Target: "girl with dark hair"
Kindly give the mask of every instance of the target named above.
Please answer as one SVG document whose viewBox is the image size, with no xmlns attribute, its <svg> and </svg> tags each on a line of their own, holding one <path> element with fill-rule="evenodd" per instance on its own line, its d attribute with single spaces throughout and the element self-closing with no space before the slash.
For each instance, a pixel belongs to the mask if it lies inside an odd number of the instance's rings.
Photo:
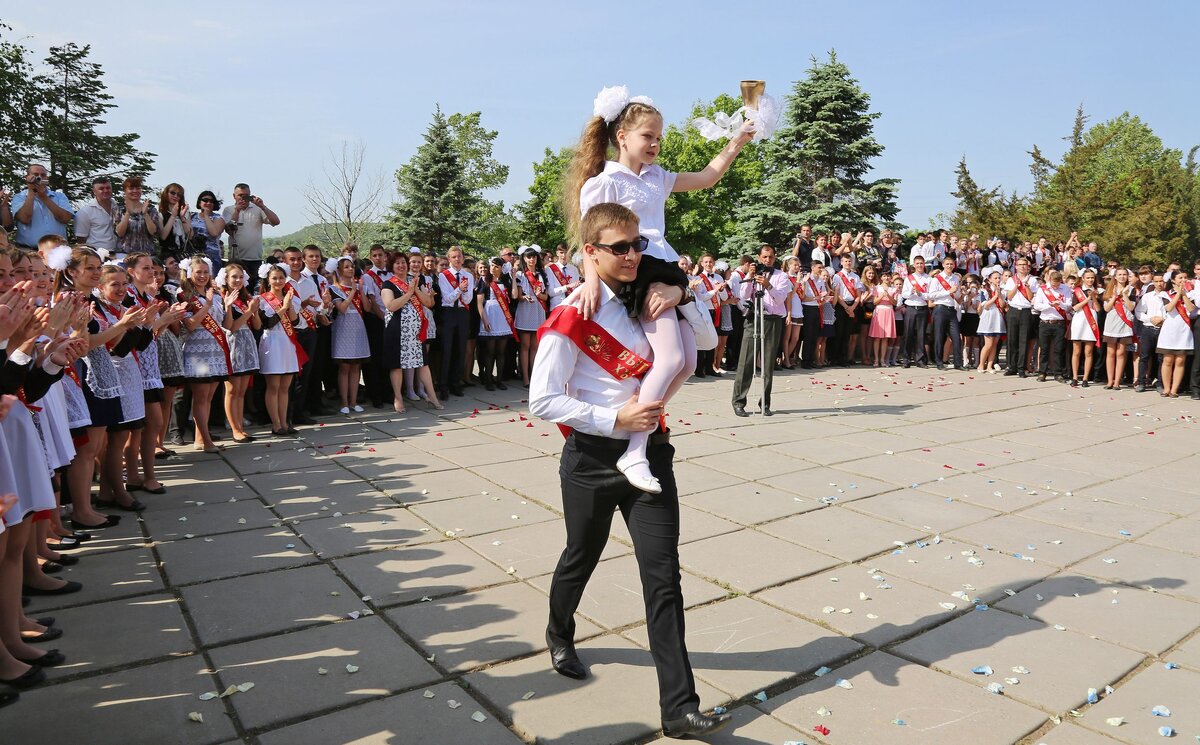
<svg viewBox="0 0 1200 745">
<path fill-rule="evenodd" d="M 188 252 L 188 246 L 193 234 L 191 214 L 186 201 L 183 187 L 176 183 L 170 183 L 160 192 L 159 209 L 163 222 L 158 235 L 159 245 L 163 255 L 185 256 Z"/>
<path fill-rule="evenodd" d="M 226 223 L 220 212 L 221 202 L 211 190 L 205 190 L 200 193 L 196 203 L 197 211 L 190 214 L 191 232 L 198 244 L 200 238 L 204 240 L 204 253 L 210 260 L 215 271 L 220 269 L 222 263 L 220 235 L 223 235 Z M 257 278 L 247 277 L 248 287 L 252 288 Z"/>
<path fill-rule="evenodd" d="M 519 268 L 515 269 L 516 278 L 513 284 L 513 299 L 517 301 L 514 317 L 515 323 L 520 339 L 519 362 L 523 385 L 527 387 L 537 351 L 537 330 L 546 319 L 548 308 L 548 299 L 544 271 L 542 267 L 541 256 L 536 248 L 525 248 L 521 256 Z"/>
<path fill-rule="evenodd" d="M 508 389 L 503 382 L 504 363 L 508 354 L 508 339 L 517 337 L 511 305 L 511 282 L 504 272 L 505 260 L 495 256 L 487 264 L 489 275 L 487 279 L 480 281 L 480 293 L 477 300 L 480 318 L 480 327 L 478 337 L 480 378 L 488 391 Z"/>
</svg>

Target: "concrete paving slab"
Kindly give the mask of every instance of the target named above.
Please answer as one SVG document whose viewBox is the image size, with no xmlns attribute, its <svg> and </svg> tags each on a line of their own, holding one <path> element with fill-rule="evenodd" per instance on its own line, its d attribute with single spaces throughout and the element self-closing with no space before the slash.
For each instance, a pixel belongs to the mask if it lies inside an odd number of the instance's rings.
<svg viewBox="0 0 1200 745">
<path fill-rule="evenodd" d="M 519 495 L 497 488 L 488 493 L 435 502 L 418 504 L 411 507 L 412 512 L 441 531 L 452 531 L 458 536 L 473 536 L 508 529 L 512 527 L 560 519 L 558 515 Z"/>
<path fill-rule="evenodd" d="M 198 695 L 217 689 L 217 682 L 201 657 L 192 656 L 113 673 L 74 680 L 53 686 L 43 686 L 23 692 L 17 706 L 6 708 L 0 718 L 6 741 L 28 743 L 45 742 L 47 722 L 46 717 L 30 715 L 36 712 L 52 712 L 55 738 L 91 745 L 129 745 L 132 731 L 141 742 L 169 745 L 208 745 L 236 738 L 235 730 L 220 699 L 200 701 Z M 203 722 L 188 721 L 189 712 L 201 713 Z"/>
<path fill-rule="evenodd" d="M 762 532 L 836 557 L 845 561 L 857 561 L 895 548 L 895 541 L 908 543 L 927 534 L 923 531 L 860 514 L 840 506 L 833 506 L 817 511 L 803 514 L 759 526 Z"/>
<path fill-rule="evenodd" d="M 744 529 L 737 532 L 695 542 L 680 547 L 680 561 L 684 567 L 723 586 L 728 586 L 740 592 L 751 592 L 829 568 L 841 562 L 836 559 L 752 530 Z"/>
<path fill-rule="evenodd" d="M 1200 626 L 1194 604 L 1160 593 L 1153 593 L 1124 585 L 1116 585 L 1069 572 L 1049 578 L 997 603 L 998 608 L 1025 615 L 1046 623 L 1063 625 L 1079 632 L 1150 654 L 1157 654 L 1174 645 Z"/>
<path fill-rule="evenodd" d="M 1181 487 L 1176 481 L 1168 484 L 1150 483 L 1151 472 L 1144 471 L 1136 476 L 1113 480 L 1087 487 L 1080 491 L 1080 495 L 1140 508 L 1144 508 L 1176 515 L 1196 515 L 1200 510 L 1200 502 L 1195 497 L 1194 492 Z M 1176 463 L 1173 467 L 1165 470 L 1170 473 L 1187 472 Z"/>
<path fill-rule="evenodd" d="M 95 672 L 171 655 L 180 656 L 194 652 L 195 648 L 178 601 L 175 597 L 161 593 L 92 604 L 87 606 L 62 609 L 55 612 L 56 626 L 64 630 L 63 636 L 53 642 L 52 647 L 60 650 L 67 658 L 67 663 L 54 668 L 54 675 L 61 676 Z"/>
<path fill-rule="evenodd" d="M 754 481 L 795 471 L 808 465 L 805 461 L 800 460 L 790 454 L 784 454 L 762 448 L 743 449 L 726 454 L 719 458 L 709 458 L 702 462 L 706 467 L 736 476 L 743 480 Z"/>
<path fill-rule="evenodd" d="M 436 501 L 477 494 L 495 489 L 497 484 L 466 469 L 456 469 L 448 471 L 433 472 L 392 479 L 385 478 L 376 480 L 375 485 L 395 500 L 407 505 Z"/>
<path fill-rule="evenodd" d="M 335 463 L 326 461 L 310 469 L 260 474 L 248 477 L 246 481 L 277 513 L 286 518 L 315 517 L 338 511 L 346 514 L 380 508 L 396 506 L 388 496 Z"/>
<path fill-rule="evenodd" d="M 1078 723 L 1091 730 L 1113 735 L 1125 742 L 1143 745 L 1162 742 L 1165 738 L 1159 734 L 1159 727 L 1170 726 L 1179 738 L 1190 739 L 1200 734 L 1200 708 L 1195 703 L 1200 700 L 1200 673 L 1185 669 L 1167 670 L 1160 664 L 1150 666 L 1119 686 L 1115 692 L 1088 709 Z M 1150 711 L 1156 706 L 1164 706 L 1170 711 L 1170 717 L 1153 716 Z M 1117 728 L 1106 725 L 1106 719 L 1119 716 L 1125 718 L 1126 723 Z"/>
<path fill-rule="evenodd" d="M 1064 496 L 1022 511 L 1020 515 L 1052 524 L 1070 527 L 1104 536 L 1130 537 L 1120 531 L 1124 531 L 1134 537 L 1141 536 L 1173 520 L 1172 515 L 1084 497 L 1083 496 Z"/>
<path fill-rule="evenodd" d="M 743 525 L 752 525 L 769 521 L 795 514 L 818 509 L 824 505 L 817 500 L 798 497 L 793 493 L 756 483 L 752 484 L 741 484 L 690 494 L 680 499 L 682 503 Z"/>
<path fill-rule="evenodd" d="M 804 735 L 796 729 L 788 726 L 752 707 L 742 706 L 731 710 L 732 722 L 723 730 L 707 738 L 706 742 L 712 745 L 748 745 L 752 743 L 769 743 L 804 742 Z M 687 742 L 687 740 L 663 737 L 650 742 L 660 745 L 668 745 L 672 743 Z"/>
<path fill-rule="evenodd" d="M 1200 559 L 1160 548 L 1132 543 L 1125 543 L 1077 565 L 1072 570 L 1088 575 L 1118 581 L 1138 588 L 1152 588 L 1156 591 L 1195 602 L 1200 600 Z"/>
<path fill-rule="evenodd" d="M 1063 722 L 1030 742 L 1039 745 L 1116 745 L 1119 741 L 1068 722 Z"/>
<path fill-rule="evenodd" d="M 394 508 L 350 515 L 334 516 L 299 521 L 293 527 L 313 550 L 323 557 L 331 557 L 424 543 L 442 539 L 443 535 L 405 508 Z"/>
<path fill-rule="evenodd" d="M 649 736 L 661 727 L 657 683 L 650 654 L 622 637 L 609 635 L 578 644 L 577 651 L 590 676 L 585 681 L 574 681 L 554 673 L 546 656 L 540 655 L 471 673 L 464 678 L 474 692 L 486 698 L 512 721 L 512 728 L 520 735 L 548 745 L 606 745 Z M 696 681 L 701 709 L 707 709 L 725 702 L 728 697 L 701 681 Z M 524 699 L 530 691 L 534 696 Z"/>
<path fill-rule="evenodd" d="M 683 497 L 691 494 L 744 484 L 743 480 L 730 474 L 710 468 L 695 462 L 683 462 L 674 464 L 674 472 L 678 494 Z"/>
<path fill-rule="evenodd" d="M 545 595 L 521 582 L 401 607 L 386 613 L 409 638 L 416 642 L 425 656 L 435 655 L 438 665 L 453 672 L 460 672 L 546 650 L 545 636 L 548 608 Z M 578 619 L 575 638 L 579 640 L 602 633 L 600 628 L 583 619 Z"/>
<path fill-rule="evenodd" d="M 361 591 L 372 596 L 376 605 L 389 606 L 404 602 L 415 602 L 426 596 L 431 597 L 457 593 L 512 581 L 512 577 L 481 556 L 457 541 L 443 541 L 438 543 L 372 552 L 334 560 L 333 564 Z"/>
<path fill-rule="evenodd" d="M 1112 547 L 1124 540 L 1121 536 L 1103 536 L 1071 529 L 1015 515 L 1001 515 L 982 522 L 948 531 L 950 537 L 981 547 L 987 546 L 997 551 L 1032 557 L 1040 562 L 1044 561 L 1058 567 L 1065 567 L 1096 553 Z"/>
<path fill-rule="evenodd" d="M 948 596 L 954 591 L 965 591 L 973 598 L 978 598 L 989 603 L 1004 597 L 1006 588 L 1018 591 L 1054 573 L 1056 569 L 1046 564 L 1026 561 L 993 551 L 983 551 L 972 545 L 946 539 L 937 544 L 930 543 L 924 549 L 911 546 L 900 553 L 895 553 L 873 559 L 859 566 L 876 569 L 886 575 L 896 575 L 943 592 Z M 955 602 L 955 597 L 948 597 L 947 602 Z M 977 559 L 981 564 L 972 563 L 969 559 Z"/>
<path fill-rule="evenodd" d="M 1138 539 L 1139 543 L 1155 546 L 1193 555 L 1200 555 L 1200 520 L 1190 519 L 1178 519 L 1152 531 Z"/>
<path fill-rule="evenodd" d="M 734 522 L 684 504 L 680 504 L 680 545 L 715 536 L 741 530 L 742 526 Z M 629 545 L 633 544 L 627 525 L 618 512 L 614 516 L 611 535 Z M 749 484 L 745 490 L 750 491 Z"/>
<path fill-rule="evenodd" d="M 1086 703 L 1088 688 L 1102 689 L 1114 683 L 1143 661 L 1142 654 L 1036 621 L 994 610 L 985 612 L 970 612 L 892 648 L 895 654 L 921 663 L 983 688 L 993 683 L 1001 683 L 1006 697 L 1061 715 Z M 990 675 L 972 673 L 979 666 L 989 666 L 995 671 Z M 1015 666 L 1029 669 L 1028 674 L 1014 672 Z"/>
<path fill-rule="evenodd" d="M 221 683 L 219 689 L 252 681 L 255 688 L 229 697 L 243 726 L 252 729 L 260 729 L 298 718 L 313 718 L 323 712 L 419 685 L 430 685 L 442 679 L 442 675 L 408 645 L 378 617 L 366 617 L 353 622 L 331 624 L 220 648 L 210 652 Z M 347 664 L 358 668 L 353 674 L 346 670 Z"/>
<path fill-rule="evenodd" d="M 977 743 L 984 732 L 990 741 L 1010 743 L 1015 742 L 1038 727 L 1046 719 L 1043 712 L 883 652 L 876 652 L 774 698 L 759 706 L 776 718 L 806 733 L 815 740 L 812 729 L 817 724 L 827 727 L 831 734 L 821 736 L 823 742 L 841 745 L 860 745 L 864 743 L 886 743 L 898 745 L 927 745 L 935 736 L 940 743 Z M 845 679 L 854 687 L 848 691 L 836 686 L 834 682 Z M 829 716 L 821 717 L 816 713 L 822 708 L 830 710 Z M 904 727 L 893 724 L 894 720 L 905 721 Z"/>
<path fill-rule="evenodd" d="M 852 503 L 847 508 L 922 530 L 928 533 L 945 532 L 992 517 L 998 514 L 993 510 L 929 494 L 913 489 L 903 489 L 892 493 L 879 495 Z"/>
<path fill-rule="evenodd" d="M 488 714 L 482 723 L 471 720 L 473 713 L 485 709 L 470 693 L 455 685 L 447 683 L 427 688 L 434 696 L 426 698 L 422 689 L 352 707 L 269 732 L 258 737 L 261 745 L 329 745 L 333 743 L 352 743 L 356 745 L 398 745 L 418 733 L 423 740 L 432 743 L 451 743 L 469 740 L 474 745 L 518 745 L 521 741 Z M 448 707 L 447 701 L 455 700 L 461 705 L 453 710 Z"/>
<path fill-rule="evenodd" d="M 199 504 L 194 501 L 165 508 L 145 511 L 142 516 L 147 529 L 156 541 L 170 541 L 184 539 L 186 535 L 203 536 L 253 529 L 269 528 L 281 519 L 260 501 L 248 499 L 232 502 L 225 501 L 213 503 L 203 502 Z"/>
<path fill-rule="evenodd" d="M 615 629 L 645 622 L 645 606 L 640 575 L 635 557 L 631 554 L 598 563 L 588 583 L 579 607 L 578 613 L 609 629 Z M 686 572 L 681 572 L 681 588 L 686 608 L 707 603 L 726 597 L 728 593 L 725 589 Z M 531 584 L 548 596 L 553 575 L 542 575 L 529 580 Z"/>
<path fill-rule="evenodd" d="M 292 470 L 301 470 L 318 466 L 331 454 L 324 452 L 329 448 L 319 449 L 298 440 L 278 440 L 274 442 L 258 442 L 245 446 L 228 448 L 222 452 L 222 456 L 241 476 Z"/>
<path fill-rule="evenodd" d="M 1200 671 L 1200 635 L 1196 635 L 1186 641 L 1177 648 L 1164 656 L 1167 661 L 1172 661 L 1191 668 Z"/>
<path fill-rule="evenodd" d="M 183 599 L 202 643 L 209 645 L 228 642 L 237 639 L 290 630 L 307 625 L 333 622 L 365 607 L 358 595 L 326 566 L 310 566 L 199 584 L 182 589 Z"/>
<path fill-rule="evenodd" d="M 965 473 L 948 477 L 943 481 L 929 482 L 921 486 L 921 491 L 991 509 L 1003 513 L 1011 513 L 1054 498 L 1061 493 L 1027 487 L 996 479 L 987 474 L 979 473 Z"/>
<path fill-rule="evenodd" d="M 762 480 L 760 483 L 792 493 L 819 503 L 822 498 L 833 498 L 840 502 L 853 501 L 897 490 L 897 485 L 835 468 L 825 467 L 816 467 Z"/>
<path fill-rule="evenodd" d="M 817 622 L 871 646 L 878 648 L 944 622 L 968 606 L 945 594 L 909 581 L 876 573 L 868 573 L 860 566 L 844 566 L 757 593 L 755 597 L 773 605 Z M 940 607 L 940 602 L 955 602 L 956 610 L 947 610 Z"/>
<path fill-rule="evenodd" d="M 308 546 L 287 526 L 171 541 L 158 546 L 164 570 L 172 583 L 177 585 L 302 565 L 316 560 Z"/>
<path fill-rule="evenodd" d="M 685 612 L 686 642 L 695 674 L 735 699 L 750 696 L 773 685 L 849 657 L 862 648 L 858 643 L 747 597 L 741 596 L 695 608 Z M 649 650 L 648 630 L 644 625 L 628 631 L 623 635 Z"/>
<path fill-rule="evenodd" d="M 464 539 L 463 543 L 507 572 L 510 567 L 514 570 L 513 577 L 528 578 L 553 572 L 566 544 L 566 529 L 562 520 L 551 520 L 545 522 L 521 526 L 480 536 Z M 632 548 L 610 539 L 601 555 L 601 560 L 632 553 Z M 614 523 L 622 521 L 618 513 L 614 518 Z"/>
</svg>

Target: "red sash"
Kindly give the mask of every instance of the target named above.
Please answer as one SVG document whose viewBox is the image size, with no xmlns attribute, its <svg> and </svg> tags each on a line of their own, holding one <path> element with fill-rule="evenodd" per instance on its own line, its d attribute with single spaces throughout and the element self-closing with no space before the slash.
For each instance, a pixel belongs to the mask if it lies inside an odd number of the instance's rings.
<svg viewBox="0 0 1200 745">
<path fill-rule="evenodd" d="M 1060 305 L 1062 298 L 1053 291 L 1049 285 L 1046 285 L 1041 288 L 1051 304 L 1051 308 L 1057 312 L 1063 320 L 1068 320 L 1066 312 Z"/>
<path fill-rule="evenodd" d="M 927 292 L 927 286 L 919 283 L 915 275 L 911 274 L 907 275 L 911 286 L 919 293 L 923 295 Z"/>
<path fill-rule="evenodd" d="M 820 293 L 813 278 L 809 277 L 808 282 L 818 306 L 819 312 L 823 315 L 823 308 L 825 304 L 820 298 Z"/>
<path fill-rule="evenodd" d="M 504 287 L 497 282 L 493 281 L 490 285 L 491 291 L 498 303 L 509 326 L 513 338 L 519 343 L 520 338 L 515 328 L 515 322 L 511 310 L 507 293 Z"/>
<path fill-rule="evenodd" d="M 1095 338 L 1095 343 L 1097 347 L 1101 346 L 1101 336 L 1096 318 L 1089 301 L 1084 306 L 1083 311 L 1087 322 Z M 1077 287 L 1074 291 L 1074 297 L 1077 302 L 1083 302 L 1087 299 L 1082 290 Z"/>
<path fill-rule="evenodd" d="M 350 294 L 353 288 L 346 288 L 339 284 L 338 285 L 339 290 L 345 291 L 347 295 L 347 298 L 352 300 L 352 304 L 360 315 L 360 317 L 363 316 L 364 312 L 363 302 L 361 297 L 361 293 Z"/>
<path fill-rule="evenodd" d="M 224 330 L 210 314 L 206 314 L 200 325 L 214 338 L 214 339 L 222 350 L 227 366 L 227 374 L 232 373 L 232 368 L 229 343 Z M 201 308 L 196 298 L 194 298 L 188 303 L 193 313 L 197 312 Z"/>
<path fill-rule="evenodd" d="M 1018 292 L 1028 301 L 1032 303 L 1032 299 L 1025 281 L 1021 280 L 1014 276 L 1012 281 L 1016 282 Z"/>
<path fill-rule="evenodd" d="M 951 284 L 940 274 L 935 277 L 945 290 L 949 292 L 953 293 L 954 290 Z"/>
<path fill-rule="evenodd" d="M 1178 293 L 1168 293 L 1168 302 L 1178 300 L 1173 310 L 1183 319 L 1187 320 L 1186 306 L 1184 302 L 1183 295 Z"/>
<path fill-rule="evenodd" d="M 16 390 L 16 395 L 20 402 L 32 413 L 42 412 L 42 407 L 37 406 L 29 402 L 26 395 L 23 385 Z"/>
<path fill-rule="evenodd" d="M 282 300 L 276 297 L 270 290 L 261 294 L 276 313 L 284 330 L 285 334 L 294 346 L 297 358 L 298 367 L 302 368 L 308 361 L 308 356 L 299 340 L 295 329 L 285 310 L 281 310 L 283 305 Z"/>
<path fill-rule="evenodd" d="M 424 312 L 424 306 L 420 303 L 415 292 L 410 298 L 409 303 L 415 310 L 420 320 L 420 325 L 418 335 L 418 340 L 423 343 L 426 341 L 428 334 L 428 319 Z M 409 290 L 409 285 L 394 275 L 390 282 L 401 291 L 401 295 Z"/>
<path fill-rule="evenodd" d="M 559 285 L 564 287 L 569 284 L 570 280 L 564 274 L 557 264 L 553 262 L 549 264 L 549 268 Z"/>
<path fill-rule="evenodd" d="M 537 331 L 539 342 L 546 332 L 551 330 L 562 334 L 572 341 L 579 349 L 606 372 L 619 382 L 631 377 L 641 379 L 651 368 L 653 364 L 628 349 L 605 329 L 593 320 L 584 318 L 574 306 L 564 304 L 556 308 Z M 558 426 L 564 437 L 568 437 L 572 429 L 560 423 Z M 664 423 L 660 418 L 660 428 L 665 429 Z"/>
<path fill-rule="evenodd" d="M 83 386 L 79 375 L 73 364 L 71 364 L 64 368 L 66 375 L 71 378 L 78 387 L 82 390 Z"/>
<path fill-rule="evenodd" d="M 855 295 L 855 287 L 843 270 L 838 272 L 837 276 L 842 279 L 842 285 L 843 289 L 850 290 L 851 295 Z M 849 302 L 853 302 L 853 299 Z"/>
<path fill-rule="evenodd" d="M 1133 329 L 1133 325 L 1127 313 L 1127 309 L 1125 307 L 1123 295 L 1118 295 L 1114 304 L 1114 309 L 1121 320 L 1124 323 L 1132 330 Z"/>
<path fill-rule="evenodd" d="M 299 313 L 306 323 L 308 328 L 315 330 L 317 327 L 315 316 L 303 303 L 303 298 L 301 298 L 301 304 Z M 320 293 L 321 288 L 320 283 L 317 278 L 318 275 L 312 274 L 313 281 Z M 289 278 L 289 284 L 293 281 Z M 294 290 L 296 285 L 292 285 Z M 300 295 L 297 291 L 296 296 Z"/>
<path fill-rule="evenodd" d="M 720 301 L 719 294 L 714 294 L 711 301 L 715 311 L 715 322 L 718 329 L 720 326 L 722 307 Z M 712 292 L 714 287 L 706 273 L 702 271 L 699 275 L 707 291 Z"/>
<path fill-rule="evenodd" d="M 366 276 L 370 277 L 377 285 L 377 289 L 381 289 L 383 284 L 383 280 L 377 274 L 374 269 L 370 269 L 365 272 Z"/>
<path fill-rule="evenodd" d="M 538 290 L 543 287 L 541 280 L 537 278 L 536 274 L 531 271 L 525 271 L 524 273 L 536 300 L 541 304 L 544 312 L 548 312 L 548 308 L 547 303 L 536 297 Z"/>
<path fill-rule="evenodd" d="M 448 269 L 442 271 L 442 275 L 447 281 L 452 288 L 457 288 L 460 282 L 456 282 L 454 278 L 454 274 Z M 463 308 L 468 308 L 469 305 L 466 299 L 460 295 L 459 300 Z"/>
</svg>

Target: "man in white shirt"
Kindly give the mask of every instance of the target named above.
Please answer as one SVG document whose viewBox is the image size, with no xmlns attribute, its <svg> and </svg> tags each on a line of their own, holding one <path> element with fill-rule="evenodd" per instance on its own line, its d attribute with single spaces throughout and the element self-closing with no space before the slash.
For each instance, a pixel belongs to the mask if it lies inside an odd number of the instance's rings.
<svg viewBox="0 0 1200 745">
<path fill-rule="evenodd" d="M 549 307 L 551 311 L 560 305 L 572 291 L 578 287 L 581 281 L 579 270 L 568 261 L 568 247 L 566 243 L 559 243 L 556 248 L 556 260 L 546 265 L 546 273 L 547 292 L 549 296 Z"/>
<path fill-rule="evenodd" d="M 225 221 L 225 230 L 230 235 L 227 261 L 240 263 L 246 268 L 248 289 L 253 290 L 258 280 L 258 269 L 262 262 L 263 244 L 263 225 L 279 226 L 280 218 L 264 204 L 262 197 L 252 195 L 250 188 L 245 182 L 235 185 L 233 193 L 234 203 L 224 208 L 222 215 Z"/>
<path fill-rule="evenodd" d="M 1073 304 L 1071 290 L 1061 283 L 1062 273 L 1052 269 L 1048 274 L 1048 283 L 1039 287 L 1034 297 L 1033 309 L 1039 315 L 1038 334 L 1038 342 L 1041 358 L 1038 381 L 1043 383 L 1050 376 L 1061 381 L 1065 375 L 1063 347 L 1068 329 Z"/>
<path fill-rule="evenodd" d="M 113 188 L 109 177 L 99 177 L 93 180 L 92 189 L 94 200 L 79 209 L 75 217 L 74 230 L 76 242 L 95 248 L 115 252 L 117 247 L 117 238 L 114 228 L 114 215 L 119 214 L 119 207 L 113 200 Z"/>
<path fill-rule="evenodd" d="M 698 351 L 697 358 L 696 376 L 702 378 L 711 375 L 719 375 L 714 366 L 714 361 L 719 362 L 723 354 L 725 338 L 720 330 L 723 314 L 732 312 L 732 308 L 723 305 L 728 298 L 726 284 L 722 276 L 714 272 L 716 258 L 711 253 L 704 253 L 699 260 L 697 273 L 691 284 L 699 307 L 709 313 L 719 337 L 718 345 L 715 349 Z"/>
<path fill-rule="evenodd" d="M 1152 284 L 1144 288 L 1135 306 L 1134 312 L 1138 328 L 1139 375 L 1134 391 L 1141 393 L 1154 384 L 1161 392 L 1162 382 L 1159 378 L 1160 363 L 1157 354 L 1158 337 L 1164 320 L 1165 281 L 1162 273 L 1155 271 L 1152 275 Z"/>
<path fill-rule="evenodd" d="M 639 379 L 650 366 L 644 362 L 651 350 L 638 321 L 630 318 L 619 296 L 625 285 L 635 280 L 642 253 L 633 247 L 639 238 L 637 215 L 622 206 L 604 202 L 589 209 L 582 222 L 584 260 L 591 262 L 601 282 L 602 302 L 589 322 L 568 306 L 544 328 L 531 379 L 529 402 L 532 414 L 570 428 L 560 461 L 563 509 L 567 538 L 550 586 L 550 611 L 546 637 L 554 671 L 580 681 L 589 675 L 574 647 L 575 613 L 608 538 L 614 513 L 618 508 L 630 527 L 647 607 L 647 628 L 659 683 L 659 701 L 663 730 L 668 737 L 703 737 L 729 724 L 730 715 L 702 715 L 684 640 L 684 608 L 678 568 L 679 505 L 668 431 L 652 434 L 647 453 L 651 469 L 662 485 L 662 493 L 650 494 L 632 486 L 615 465 L 627 446 L 630 433 L 656 430 L 663 407 L 663 401 L 638 401 Z M 677 303 L 683 294 L 673 288 L 666 290 Z"/>
<path fill-rule="evenodd" d="M 293 429 L 293 424 L 311 425 L 317 423 L 305 411 L 314 368 L 314 361 L 317 357 L 317 336 L 315 328 L 317 321 L 314 312 L 322 307 L 322 301 L 318 282 L 311 275 L 305 273 L 304 253 L 297 247 L 288 247 L 285 251 L 285 260 L 288 270 L 288 282 L 301 302 L 300 316 L 294 325 L 298 339 L 309 359 L 294 378 L 294 382 L 288 401 L 288 428 Z"/>
<path fill-rule="evenodd" d="M 1006 318 L 1007 338 L 1006 356 L 1008 368 L 1005 373 L 1006 376 L 1018 375 L 1023 378 L 1027 377 L 1026 368 L 1028 346 L 1033 325 L 1033 297 L 1038 287 L 1038 280 L 1030 275 L 1030 261 L 1022 256 L 1016 260 L 1016 274 L 1008 279 L 1002 287 L 1008 304 L 1008 310 Z"/>
<path fill-rule="evenodd" d="M 440 372 L 437 382 L 439 400 L 446 401 L 450 395 L 463 396 L 462 382 L 464 366 L 466 362 L 466 347 L 469 319 L 469 304 L 474 294 L 474 277 L 463 269 L 464 254 L 461 247 L 452 246 L 446 256 L 450 265 L 436 276 L 440 294 L 440 315 L 438 319 L 437 339 L 441 349 Z"/>
<path fill-rule="evenodd" d="M 913 363 L 923 368 L 928 367 L 924 348 L 929 314 L 932 303 L 928 296 L 932 280 L 925 272 L 925 258 L 918 254 L 913 257 L 913 271 L 905 276 L 901 294 L 905 308 L 905 327 L 902 347 L 900 353 L 903 367 L 908 369 Z"/>
<path fill-rule="evenodd" d="M 840 257 L 840 270 L 832 277 L 832 287 L 835 305 L 834 339 L 829 355 L 833 365 L 845 366 L 853 363 L 852 356 L 853 345 L 852 340 L 859 325 L 855 316 L 858 305 L 858 297 L 863 288 L 859 275 L 853 271 L 854 257 L 848 254 Z"/>
<path fill-rule="evenodd" d="M 821 262 L 815 261 L 810 264 L 810 271 L 800 281 L 800 289 L 802 305 L 803 319 L 801 345 L 801 369 L 814 369 L 816 361 L 816 349 L 823 323 L 822 313 L 823 305 L 827 302 L 832 302 L 825 279 L 819 276 L 818 267 L 824 267 Z"/>
<path fill-rule="evenodd" d="M 950 337 L 953 355 L 952 364 L 956 370 L 965 370 L 962 360 L 962 342 L 959 325 L 959 318 L 961 294 L 961 278 L 954 270 L 956 266 L 956 259 L 947 257 L 942 263 L 942 271 L 930 281 L 927 299 L 933 301 L 933 340 L 932 353 L 938 370 L 945 370 L 944 350 L 946 338 Z"/>
</svg>

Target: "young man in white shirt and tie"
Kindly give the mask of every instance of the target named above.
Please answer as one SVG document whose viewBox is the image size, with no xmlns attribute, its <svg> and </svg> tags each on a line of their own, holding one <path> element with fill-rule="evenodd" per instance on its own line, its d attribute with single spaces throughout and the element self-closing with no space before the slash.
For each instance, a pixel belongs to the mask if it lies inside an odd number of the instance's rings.
<svg viewBox="0 0 1200 745">
<path fill-rule="evenodd" d="M 1030 260 L 1023 256 L 1015 261 L 1016 272 L 1003 286 L 1008 308 L 1006 319 L 1007 343 L 1006 355 L 1008 368 L 1004 375 L 1009 376 L 1018 375 L 1022 378 L 1027 377 L 1026 369 L 1027 355 L 1033 323 L 1032 309 L 1034 296 L 1039 286 L 1037 279 L 1030 275 Z"/>
<path fill-rule="evenodd" d="M 533 414 L 569 429 L 559 465 L 567 539 L 550 587 L 550 611 L 546 637 L 554 671 L 580 681 L 588 674 L 574 647 L 575 612 L 608 538 L 615 509 L 619 509 L 633 538 L 647 609 L 647 628 L 659 685 L 659 704 L 664 733 L 669 737 L 702 737 L 726 726 L 731 716 L 702 714 L 684 639 L 684 609 L 678 565 L 679 505 L 668 432 L 660 431 L 651 436 L 646 455 L 663 491 L 655 495 L 632 486 L 615 464 L 624 453 L 631 433 L 660 429 L 663 401 L 638 401 L 639 380 L 651 366 L 644 358 L 653 353 L 638 320 L 630 317 L 621 298 L 624 287 L 635 280 L 646 240 L 639 235 L 637 215 L 621 205 L 606 203 L 593 206 L 582 219 L 581 234 L 585 261 L 591 262 L 601 282 L 601 304 L 588 322 L 569 304 L 555 310 L 540 331 L 541 340 L 531 377 L 529 404 Z M 670 313 L 682 297 L 681 289 L 652 284 L 651 291 L 667 299 Z"/>
<path fill-rule="evenodd" d="M 549 297 L 549 306 L 550 310 L 557 308 L 573 290 L 577 288 L 581 282 L 579 270 L 568 261 L 568 247 L 566 243 L 559 243 L 556 249 L 556 259 L 546 265 L 546 275 L 547 293 Z"/>
<path fill-rule="evenodd" d="M 953 356 L 952 365 L 957 370 L 965 370 L 962 361 L 962 342 L 959 325 L 959 315 L 961 292 L 961 279 L 955 271 L 957 260 L 948 257 L 942 261 L 942 271 L 929 283 L 927 299 L 933 301 L 933 341 L 932 352 L 938 370 L 945 370 L 944 350 L 947 336 L 951 339 Z"/>
<path fill-rule="evenodd" d="M 833 276 L 832 283 L 835 304 L 834 343 L 831 351 L 832 363 L 836 366 L 845 366 L 853 363 L 853 345 L 851 341 L 860 325 L 856 317 L 859 295 L 863 288 L 859 275 L 853 271 L 854 259 L 852 255 L 847 254 L 840 257 L 840 270 Z"/>
<path fill-rule="evenodd" d="M 912 257 L 913 271 L 905 276 L 901 294 L 905 308 L 905 317 L 904 336 L 901 352 L 903 368 L 908 368 L 913 364 L 917 364 L 921 367 L 928 367 L 924 349 L 929 314 L 932 303 L 929 297 L 931 279 L 925 272 L 926 260 L 919 254 Z"/>
<path fill-rule="evenodd" d="M 440 372 L 437 383 L 439 387 L 438 394 L 440 400 L 445 402 L 451 393 L 456 396 L 464 396 L 462 387 L 463 371 L 466 360 L 466 347 L 469 319 L 469 305 L 474 293 L 474 276 L 463 268 L 464 255 L 461 247 L 452 246 L 446 256 L 450 266 L 436 275 L 440 291 L 441 313 L 438 321 L 437 338 L 441 349 Z"/>
</svg>

